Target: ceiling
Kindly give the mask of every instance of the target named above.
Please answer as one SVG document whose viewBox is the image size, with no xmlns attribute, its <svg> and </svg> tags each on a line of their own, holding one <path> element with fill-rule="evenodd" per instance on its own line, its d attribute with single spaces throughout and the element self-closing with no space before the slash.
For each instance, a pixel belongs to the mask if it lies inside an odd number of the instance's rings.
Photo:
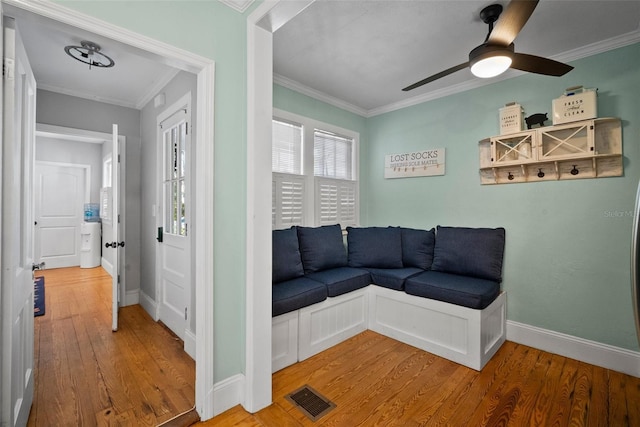
<svg viewBox="0 0 640 427">
<path fill-rule="evenodd" d="M 22 38 L 29 61 L 35 76 L 38 88 L 51 91 L 132 108 L 140 109 L 180 71 L 163 63 L 161 58 L 131 46 L 62 23 L 9 5 L 3 5 L 4 14 L 16 18 L 16 25 Z M 68 45 L 80 46 L 82 40 L 91 41 L 101 46 L 101 52 L 112 58 L 116 64 L 111 68 L 91 67 L 72 58 L 66 54 L 64 47 Z"/>
<path fill-rule="evenodd" d="M 480 10 L 490 4 L 499 3 L 506 7 L 509 1 L 415 0 L 385 1 L 371 0 L 329 1 L 317 0 L 274 33 L 274 72 L 276 82 L 365 116 L 373 115 L 517 75 L 523 73 L 510 70 L 501 77 L 490 79 L 477 79 L 466 69 L 409 92 L 402 92 L 402 88 L 431 75 L 467 61 L 469 52 L 484 41 L 489 27 L 478 18 Z M 516 52 L 538 55 L 562 61 L 570 61 L 601 51 L 640 41 L 640 1 L 542 0 L 514 42 Z"/>
<path fill-rule="evenodd" d="M 522 73 L 510 70 L 502 76 L 488 80 L 476 78 L 466 69 L 409 92 L 401 92 L 403 87 L 450 67 L 467 61 L 469 51 L 484 41 L 488 27 L 478 17 L 480 9 L 497 1 L 485 0 L 317 0 L 274 33 L 274 79 L 277 83 L 365 116 L 370 116 L 511 77 Z M 134 108 L 142 108 L 179 70 L 163 63 L 161 59 L 135 48 L 11 6 L 5 5 L 5 14 L 16 17 L 39 88 Z M 640 42 L 640 1 L 596 0 L 542 0 L 515 41 L 516 51 L 568 61 L 627 44 Z M 90 68 L 66 55 L 64 46 L 79 45 L 83 39 L 101 44 L 102 51 L 116 61 L 113 68 Z M 509 1 L 499 0 L 504 7 Z"/>
</svg>

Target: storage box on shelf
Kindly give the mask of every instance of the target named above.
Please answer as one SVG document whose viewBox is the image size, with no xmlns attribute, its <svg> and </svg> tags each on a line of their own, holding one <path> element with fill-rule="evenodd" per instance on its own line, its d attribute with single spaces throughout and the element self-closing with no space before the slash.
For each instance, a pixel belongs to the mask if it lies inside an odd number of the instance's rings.
<svg viewBox="0 0 640 427">
<path fill-rule="evenodd" d="M 591 178 L 621 176 L 623 172 L 621 122 L 619 118 L 599 118 L 555 126 L 550 126 L 504 135 L 487 138 L 479 142 L 480 166 L 481 184 L 495 184 L 551 180 Z"/>
</svg>

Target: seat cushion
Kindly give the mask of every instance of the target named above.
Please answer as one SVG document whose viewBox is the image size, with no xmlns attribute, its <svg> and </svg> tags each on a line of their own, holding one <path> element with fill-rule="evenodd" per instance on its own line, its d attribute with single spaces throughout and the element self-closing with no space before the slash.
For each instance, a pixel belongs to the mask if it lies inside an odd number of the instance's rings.
<svg viewBox="0 0 640 427">
<path fill-rule="evenodd" d="M 433 263 L 431 270 L 480 278 L 498 282 L 502 281 L 502 268 L 505 238 L 505 228 L 499 228 L 493 229 L 483 228 L 445 227 L 437 226 Z"/>
<path fill-rule="evenodd" d="M 404 289 L 404 284 L 406 279 L 424 271 L 423 269 L 412 267 L 407 268 L 393 269 L 387 269 L 365 268 L 371 275 L 371 279 L 373 284 L 391 289 L 400 291 Z"/>
<path fill-rule="evenodd" d="M 414 267 L 426 270 L 431 268 L 433 260 L 435 240 L 435 230 L 422 230 L 406 228 L 401 228 L 402 250 L 402 261 L 404 267 Z"/>
<path fill-rule="evenodd" d="M 305 274 L 333 268 L 347 266 L 347 255 L 340 225 L 336 225 L 317 227 L 297 227 L 297 231 L 301 256 Z"/>
<path fill-rule="evenodd" d="M 293 227 L 285 230 L 273 230 L 272 235 L 272 283 L 277 283 L 303 276 L 304 272 L 298 244 L 297 230 Z"/>
<path fill-rule="evenodd" d="M 348 257 L 348 266 L 353 267 L 394 268 L 403 268 L 401 232 L 399 228 L 395 227 L 365 227 L 361 228 L 351 227 L 347 227 Z"/>
<path fill-rule="evenodd" d="M 500 284 L 495 281 L 446 273 L 431 271 L 426 271 L 410 278 L 405 281 L 405 292 L 409 294 L 446 302 L 475 309 L 483 309 L 496 299 L 500 292 Z"/>
<path fill-rule="evenodd" d="M 305 277 L 308 277 L 326 285 L 328 296 L 333 297 L 361 288 L 368 286 L 371 282 L 371 278 L 369 272 L 365 270 L 348 267 L 341 267 L 318 272 L 312 273 Z"/>
<path fill-rule="evenodd" d="M 325 285 L 321 283 L 305 277 L 298 278 L 279 283 L 272 286 L 272 315 L 273 317 L 305 307 L 322 301 L 327 298 L 327 289 Z"/>
</svg>

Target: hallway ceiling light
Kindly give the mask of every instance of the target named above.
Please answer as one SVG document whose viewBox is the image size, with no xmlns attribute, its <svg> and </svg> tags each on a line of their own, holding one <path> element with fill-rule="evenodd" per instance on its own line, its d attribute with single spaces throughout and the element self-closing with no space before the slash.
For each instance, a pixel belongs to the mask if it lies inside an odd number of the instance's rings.
<svg viewBox="0 0 640 427">
<path fill-rule="evenodd" d="M 106 68 L 113 67 L 115 64 L 113 60 L 105 54 L 100 52 L 101 48 L 98 44 L 90 41 L 81 41 L 81 46 L 66 46 L 64 49 L 67 54 L 73 58 L 88 65 L 90 70 L 92 66 Z"/>
</svg>

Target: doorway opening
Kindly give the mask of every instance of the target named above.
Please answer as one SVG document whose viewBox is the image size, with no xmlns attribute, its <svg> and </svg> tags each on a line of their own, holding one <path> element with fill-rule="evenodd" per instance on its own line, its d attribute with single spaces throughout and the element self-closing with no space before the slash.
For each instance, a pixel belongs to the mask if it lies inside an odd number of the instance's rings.
<svg viewBox="0 0 640 427">
<path fill-rule="evenodd" d="M 213 304 L 213 233 L 214 219 L 212 215 L 214 190 L 212 173 L 214 140 L 213 122 L 210 118 L 214 116 L 214 65 L 212 61 L 123 29 L 117 28 L 98 20 L 53 3 L 36 3 L 23 0 L 9 0 L 5 3 L 5 14 L 15 14 L 18 21 L 27 14 L 31 14 L 110 38 L 160 62 L 168 63 L 177 68 L 197 75 L 197 126 L 196 137 L 192 147 L 197 151 L 194 181 L 198 183 L 194 188 L 193 222 L 193 228 L 199 231 L 194 233 L 193 278 L 196 306 L 194 312 L 195 319 L 196 407 L 203 420 L 212 417 L 214 409 L 212 397 L 214 393 L 213 374 L 214 358 L 213 347 L 214 337 L 213 318 L 214 314 L 211 308 Z"/>
</svg>

